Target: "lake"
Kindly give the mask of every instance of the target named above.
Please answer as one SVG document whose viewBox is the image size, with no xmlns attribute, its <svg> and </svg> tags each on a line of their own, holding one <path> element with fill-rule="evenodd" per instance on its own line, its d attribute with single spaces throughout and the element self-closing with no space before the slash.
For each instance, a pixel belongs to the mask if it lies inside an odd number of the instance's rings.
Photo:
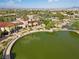
<svg viewBox="0 0 79 59">
<path fill-rule="evenodd" d="M 51 32 L 53 33 L 45 32 L 40 32 L 27 35 L 21 38 L 17 41 L 13 47 L 11 52 L 12 56 L 13 59 L 79 59 L 79 35 L 77 33 L 73 32 L 59 31 L 57 32 Z"/>
</svg>

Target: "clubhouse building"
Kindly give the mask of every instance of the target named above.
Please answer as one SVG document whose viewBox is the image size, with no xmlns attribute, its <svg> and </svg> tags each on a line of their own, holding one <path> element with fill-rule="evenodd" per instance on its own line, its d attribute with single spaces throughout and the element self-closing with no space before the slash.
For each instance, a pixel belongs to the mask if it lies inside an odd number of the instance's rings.
<svg viewBox="0 0 79 59">
<path fill-rule="evenodd" d="M 7 35 L 8 35 L 16 30 L 16 24 L 9 22 L 0 22 L 0 37 Z"/>
</svg>

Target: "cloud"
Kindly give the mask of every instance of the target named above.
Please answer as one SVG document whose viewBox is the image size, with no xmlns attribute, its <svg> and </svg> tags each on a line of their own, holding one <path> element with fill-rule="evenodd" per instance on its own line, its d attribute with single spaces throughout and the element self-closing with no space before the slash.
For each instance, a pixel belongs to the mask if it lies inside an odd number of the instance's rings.
<svg viewBox="0 0 79 59">
<path fill-rule="evenodd" d="M 10 5 L 10 4 L 18 4 L 23 1 L 22 0 L 9 0 L 6 3 Z M 9 3 L 10 3 L 10 4 Z"/>
<path fill-rule="evenodd" d="M 60 0 L 48 0 L 48 2 L 58 2 Z"/>
<path fill-rule="evenodd" d="M 14 5 L 16 3 L 12 0 L 11 0 L 7 2 L 6 1 L 6 5 Z"/>
<path fill-rule="evenodd" d="M 53 2 L 53 0 L 48 0 L 48 2 Z"/>
<path fill-rule="evenodd" d="M 55 0 L 53 1 L 58 2 L 60 0 Z"/>
<path fill-rule="evenodd" d="M 22 5 L 18 4 L 23 0 L 7 0 L 7 2 L 3 3 L 5 2 L 1 3 L 0 2 L 0 6 L 2 6 L 6 8 L 9 8 L 7 7 L 11 8 L 20 7 Z"/>
<path fill-rule="evenodd" d="M 17 0 L 18 2 L 22 2 L 22 0 Z"/>
</svg>

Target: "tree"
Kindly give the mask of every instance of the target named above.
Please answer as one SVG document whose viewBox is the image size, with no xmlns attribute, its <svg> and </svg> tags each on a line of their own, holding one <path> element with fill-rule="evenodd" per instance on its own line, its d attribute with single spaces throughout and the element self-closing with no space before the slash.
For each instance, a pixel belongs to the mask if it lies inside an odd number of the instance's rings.
<svg viewBox="0 0 79 59">
<path fill-rule="evenodd" d="M 24 20 L 28 20 L 29 19 L 27 15 L 25 14 L 20 17 Z"/>
<path fill-rule="evenodd" d="M 67 11 L 69 12 L 67 12 L 65 13 L 69 15 L 73 15 L 75 14 L 71 11 Z"/>
<path fill-rule="evenodd" d="M 64 21 L 62 20 L 66 17 L 64 15 L 58 12 L 57 13 L 56 15 L 60 21 Z"/>
<path fill-rule="evenodd" d="M 2 33 L 0 30 L 0 38 Z"/>
<path fill-rule="evenodd" d="M 44 21 L 45 27 L 46 29 L 50 29 L 50 28 L 54 27 L 54 21 L 53 23 L 51 19 L 47 19 L 45 20 Z"/>
<path fill-rule="evenodd" d="M 78 14 L 79 12 L 79 11 L 76 10 L 75 13 Z"/>
<path fill-rule="evenodd" d="M 4 17 L 2 15 L 0 18 L 0 21 L 3 21 L 4 23 Z"/>
<path fill-rule="evenodd" d="M 79 30 L 79 21 L 77 21 L 73 22 L 73 24 L 71 26 L 72 30 L 73 29 Z"/>
</svg>

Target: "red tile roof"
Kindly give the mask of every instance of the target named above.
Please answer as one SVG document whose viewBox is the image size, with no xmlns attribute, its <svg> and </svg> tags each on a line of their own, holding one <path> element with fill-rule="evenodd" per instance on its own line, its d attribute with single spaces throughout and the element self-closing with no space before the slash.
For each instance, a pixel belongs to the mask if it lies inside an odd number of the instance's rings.
<svg viewBox="0 0 79 59">
<path fill-rule="evenodd" d="M 8 27 L 15 26 L 15 24 L 10 22 L 0 22 L 0 27 Z"/>
</svg>

